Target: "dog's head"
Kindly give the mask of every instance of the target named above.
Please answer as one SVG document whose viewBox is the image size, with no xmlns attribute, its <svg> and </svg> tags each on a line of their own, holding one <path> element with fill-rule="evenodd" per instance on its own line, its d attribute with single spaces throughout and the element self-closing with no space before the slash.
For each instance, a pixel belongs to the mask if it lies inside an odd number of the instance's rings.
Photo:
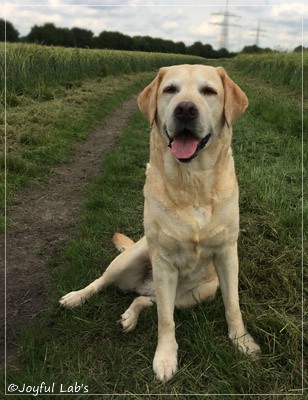
<svg viewBox="0 0 308 400">
<path fill-rule="evenodd" d="M 199 65 L 181 65 L 161 68 L 157 76 L 141 93 L 138 98 L 138 104 L 140 109 L 147 117 L 152 125 L 156 124 L 163 135 L 174 156 L 182 162 L 188 162 L 197 156 L 200 150 L 207 147 L 216 133 L 221 131 L 225 123 L 230 128 L 233 121 L 243 113 L 248 105 L 248 99 L 244 93 L 228 76 L 222 67 L 217 68 Z"/>
</svg>

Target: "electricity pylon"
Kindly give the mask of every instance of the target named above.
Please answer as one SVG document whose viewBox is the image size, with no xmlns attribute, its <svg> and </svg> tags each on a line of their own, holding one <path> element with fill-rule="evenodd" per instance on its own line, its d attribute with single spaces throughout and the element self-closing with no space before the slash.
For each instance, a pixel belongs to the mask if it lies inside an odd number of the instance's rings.
<svg viewBox="0 0 308 400">
<path fill-rule="evenodd" d="M 261 35 L 263 37 L 265 37 L 267 36 L 261 33 L 262 32 L 266 32 L 266 30 L 260 28 L 260 20 L 258 20 L 258 22 L 257 29 L 251 32 L 250 35 L 251 36 L 255 35 L 255 45 L 259 47 L 260 39 Z"/>
<path fill-rule="evenodd" d="M 228 9 L 228 0 L 227 0 L 226 4 L 226 8 L 224 12 L 212 13 L 212 15 L 216 15 L 223 16 L 223 18 L 221 22 L 211 22 L 211 24 L 218 25 L 222 27 L 221 33 L 220 48 L 226 48 L 228 51 L 229 39 L 229 27 L 232 26 L 239 26 L 238 24 L 230 23 L 229 19 L 230 17 L 235 18 L 241 18 L 240 16 L 229 12 Z"/>
</svg>

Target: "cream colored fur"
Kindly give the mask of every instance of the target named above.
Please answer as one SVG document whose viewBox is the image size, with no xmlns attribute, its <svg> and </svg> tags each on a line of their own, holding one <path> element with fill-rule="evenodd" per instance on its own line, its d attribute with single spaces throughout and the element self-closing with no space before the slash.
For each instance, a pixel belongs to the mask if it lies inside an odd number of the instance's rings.
<svg viewBox="0 0 308 400">
<path fill-rule="evenodd" d="M 138 103 L 141 110 L 148 118 L 152 126 L 150 150 L 150 162 L 147 167 L 145 187 L 144 224 L 145 236 L 136 243 L 122 234 L 115 234 L 113 241 L 121 254 L 111 263 L 102 276 L 83 289 L 68 294 L 60 300 L 61 305 L 68 307 L 78 306 L 95 293 L 113 283 L 122 289 L 135 291 L 140 294 L 121 317 L 119 323 L 125 332 L 135 329 L 140 311 L 156 302 L 158 315 L 158 341 L 153 364 L 154 372 L 160 381 L 167 382 L 177 370 L 177 346 L 173 316 L 174 307 L 190 307 L 214 296 L 219 284 L 222 292 L 230 339 L 240 350 L 249 355 L 257 355 L 261 350 L 244 326 L 239 304 L 237 239 L 239 230 L 238 188 L 231 147 L 233 121 L 243 113 L 248 104 L 247 97 L 237 85 L 232 81 L 221 67 L 181 65 L 161 69 L 154 81 L 147 86 L 139 96 Z M 191 129 L 200 142 L 209 134 L 209 139 L 205 146 L 199 146 L 192 160 L 178 160 L 170 149 L 171 141 L 176 138 L 180 124 Z M 182 104 L 192 104 L 198 114 L 181 121 L 176 116 L 175 109 Z"/>
</svg>

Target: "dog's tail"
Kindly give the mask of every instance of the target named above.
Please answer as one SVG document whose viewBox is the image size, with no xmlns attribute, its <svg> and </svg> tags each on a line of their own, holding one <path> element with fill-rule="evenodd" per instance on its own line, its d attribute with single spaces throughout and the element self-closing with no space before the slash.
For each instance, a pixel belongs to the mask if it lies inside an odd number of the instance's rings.
<svg viewBox="0 0 308 400">
<path fill-rule="evenodd" d="M 126 236 L 120 233 L 116 232 L 113 236 L 112 240 L 115 246 L 119 252 L 124 252 L 127 248 L 131 247 L 135 243 L 133 240 Z"/>
<path fill-rule="evenodd" d="M 147 246 L 145 239 L 144 237 L 136 243 L 128 237 L 118 232 L 113 235 L 112 240 L 116 248 L 122 253 L 129 249 L 128 253 L 130 256 L 130 260 L 127 265 L 123 264 L 122 265 L 123 270 L 116 281 L 116 286 L 125 291 L 134 291 L 145 296 L 149 296 L 154 299 L 155 297 L 155 293 L 152 273 L 152 269 Z"/>
</svg>

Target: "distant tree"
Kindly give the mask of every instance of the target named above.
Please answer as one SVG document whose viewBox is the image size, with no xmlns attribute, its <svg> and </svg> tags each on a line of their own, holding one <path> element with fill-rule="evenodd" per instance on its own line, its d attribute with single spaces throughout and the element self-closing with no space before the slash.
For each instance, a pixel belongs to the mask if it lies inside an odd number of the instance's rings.
<svg viewBox="0 0 308 400">
<path fill-rule="evenodd" d="M 94 43 L 94 34 L 91 30 L 81 29 L 77 27 L 75 27 L 71 29 L 72 38 L 74 43 L 74 47 L 82 48 L 93 47 Z"/>
<path fill-rule="evenodd" d="M 216 58 L 229 58 L 230 56 L 230 54 L 226 48 L 222 48 L 216 51 Z"/>
<path fill-rule="evenodd" d="M 74 40 L 74 36 L 71 30 L 67 28 L 56 28 L 57 30 L 57 42 L 54 44 L 56 45 L 68 47 L 74 47 L 75 43 Z"/>
<path fill-rule="evenodd" d="M 189 54 L 202 57 L 203 44 L 199 41 L 196 42 L 192 44 L 192 45 L 188 47 L 188 52 Z"/>
<path fill-rule="evenodd" d="M 214 50 L 210 44 L 205 44 L 205 45 L 199 41 L 197 41 L 192 45 L 187 48 L 187 52 L 190 54 L 198 56 L 205 58 L 215 58 L 219 57 L 216 50 Z"/>
<path fill-rule="evenodd" d="M 139 36 L 134 36 L 133 39 L 133 50 L 138 51 L 150 51 L 149 49 L 149 45 L 145 37 Z"/>
<path fill-rule="evenodd" d="M 120 50 L 133 50 L 134 42 L 132 38 L 119 32 L 102 31 L 96 39 L 95 43 L 96 47 L 101 48 Z"/>
<path fill-rule="evenodd" d="M 175 47 L 176 51 L 175 52 L 179 54 L 185 54 L 187 53 L 187 49 L 185 43 L 183 42 L 177 42 L 175 43 Z"/>
<path fill-rule="evenodd" d="M 174 53 L 176 52 L 175 47 L 175 43 L 172 41 L 159 38 L 151 38 L 152 50 L 150 50 L 155 52 L 170 53 Z"/>
<path fill-rule="evenodd" d="M 166 52 L 168 51 L 163 39 L 151 38 L 153 37 L 147 36 L 135 36 L 134 38 L 133 36 L 134 46 L 134 50 L 148 52 Z"/>
<path fill-rule="evenodd" d="M 6 41 L 9 42 L 17 42 L 19 39 L 19 32 L 16 30 L 11 22 L 0 19 L 0 41 L 5 41 L 5 27 L 6 29 Z"/>
<path fill-rule="evenodd" d="M 250 46 L 246 46 L 242 49 L 241 53 L 250 54 L 254 54 L 263 52 L 262 51 L 262 49 L 256 45 L 252 45 Z"/>
<path fill-rule="evenodd" d="M 263 48 L 262 51 L 264 53 L 272 53 L 273 51 L 271 48 L 267 47 L 268 48 Z"/>
<path fill-rule="evenodd" d="M 299 46 L 298 46 L 295 48 L 294 48 L 293 52 L 302 52 L 303 51 L 308 50 L 308 48 L 306 48 L 301 45 Z"/>
<path fill-rule="evenodd" d="M 241 53 L 250 54 L 268 53 L 273 53 L 271 52 L 275 51 L 268 47 L 266 48 L 261 48 L 256 45 L 252 45 L 250 46 L 246 46 L 242 49 Z"/>
<path fill-rule="evenodd" d="M 159 38 L 153 38 L 149 36 L 135 36 L 131 39 L 133 39 L 133 50 L 138 51 L 151 52 L 174 53 L 182 54 L 186 54 L 186 45 L 182 42 L 178 42 L 176 43 L 170 40 L 166 40 Z"/>
<path fill-rule="evenodd" d="M 294 52 L 302 52 L 303 48 L 303 46 L 301 45 L 296 47 L 295 47 L 293 51 Z"/>
<path fill-rule="evenodd" d="M 202 53 L 202 57 L 209 58 L 214 58 L 215 56 L 216 51 L 214 50 L 210 44 L 206 44 L 203 46 Z"/>
<path fill-rule="evenodd" d="M 162 39 L 153 38 L 149 36 L 148 36 L 145 38 L 148 46 L 148 51 L 153 52 L 165 52 L 163 48 L 163 43 Z"/>
<path fill-rule="evenodd" d="M 63 46 L 70 47 L 68 46 L 74 47 L 74 40 L 73 33 L 67 28 L 58 28 L 52 23 L 47 23 L 42 26 L 36 26 L 32 27 L 30 32 L 27 37 L 27 41 L 41 44 L 50 45 Z"/>
<path fill-rule="evenodd" d="M 182 42 L 176 42 L 159 38 L 153 38 L 149 36 L 137 36 L 131 37 L 120 32 L 108 31 L 103 31 L 95 38 L 92 31 L 75 27 L 71 29 L 65 28 L 58 28 L 52 23 L 46 23 L 42 26 L 36 25 L 32 27 L 29 34 L 22 40 L 40 44 L 84 48 L 95 48 L 152 52 L 187 54 L 195 55 L 205 58 L 233 57 L 237 53 L 229 53 L 226 49 L 214 50 L 210 44 L 203 44 L 200 40 L 188 47 Z"/>
<path fill-rule="evenodd" d="M 55 34 L 54 30 L 55 28 L 54 24 L 45 24 L 43 27 L 41 26 L 34 25 L 27 36 L 27 41 L 30 42 L 42 44 L 51 44 L 50 41 L 55 39 L 54 38 Z M 52 38 L 50 34 L 50 32 L 52 34 Z"/>
<path fill-rule="evenodd" d="M 176 47 L 174 42 L 170 40 L 159 39 L 155 39 L 157 46 L 159 52 L 168 53 L 176 53 Z"/>
</svg>

